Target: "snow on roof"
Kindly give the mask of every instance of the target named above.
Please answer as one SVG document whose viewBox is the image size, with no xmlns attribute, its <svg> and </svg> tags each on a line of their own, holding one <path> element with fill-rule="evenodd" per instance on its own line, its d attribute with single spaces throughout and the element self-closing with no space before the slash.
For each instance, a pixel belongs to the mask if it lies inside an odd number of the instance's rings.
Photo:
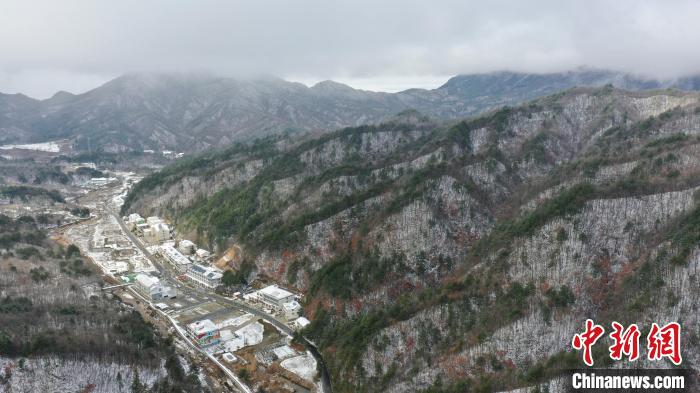
<svg viewBox="0 0 700 393">
<path fill-rule="evenodd" d="M 149 275 L 143 274 L 140 273 L 135 276 L 135 280 L 141 285 L 145 287 L 150 287 L 159 283 L 159 279 L 155 277 Z"/>
<path fill-rule="evenodd" d="M 205 319 L 194 322 L 188 325 L 188 328 L 197 335 L 211 332 L 217 330 L 217 326 L 209 319 Z"/>
<path fill-rule="evenodd" d="M 281 288 L 276 285 L 271 285 L 260 290 L 259 289 L 259 293 L 270 297 L 276 300 L 282 300 L 293 295 L 292 293 Z"/>
<path fill-rule="evenodd" d="M 252 318 L 253 318 L 253 314 L 247 313 L 236 317 L 227 319 L 221 322 L 217 325 L 219 328 L 223 328 L 228 326 L 237 327 L 242 325 L 247 322 Z"/>
<path fill-rule="evenodd" d="M 230 362 L 228 363 L 234 362 L 237 360 L 236 356 L 230 353 L 231 352 L 227 352 L 222 355 L 222 356 L 225 361 Z"/>
<path fill-rule="evenodd" d="M 189 268 L 195 272 L 205 276 L 209 278 L 210 279 L 217 279 L 222 278 L 223 274 L 218 270 L 211 267 L 206 267 L 195 263 Z"/>
<path fill-rule="evenodd" d="M 183 255 L 171 245 L 163 245 L 161 248 L 172 262 L 181 265 L 185 265 L 190 263 L 190 260 Z"/>
<path fill-rule="evenodd" d="M 294 323 L 303 328 L 310 324 L 310 321 L 306 318 L 302 316 L 295 320 Z"/>
<path fill-rule="evenodd" d="M 286 310 L 292 311 L 299 310 L 301 307 L 299 303 L 295 301 L 291 301 L 283 304 L 283 308 Z"/>
</svg>

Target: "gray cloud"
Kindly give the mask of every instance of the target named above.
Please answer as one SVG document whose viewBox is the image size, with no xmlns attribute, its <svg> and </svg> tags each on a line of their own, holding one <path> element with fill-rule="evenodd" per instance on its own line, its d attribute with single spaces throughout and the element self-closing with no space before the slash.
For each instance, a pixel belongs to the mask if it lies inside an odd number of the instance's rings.
<svg viewBox="0 0 700 393">
<path fill-rule="evenodd" d="M 79 92 L 117 75 L 132 71 L 173 71 L 206 70 L 225 75 L 271 74 L 308 82 L 329 79 L 345 81 L 360 87 L 393 90 L 414 84 L 428 86 L 453 74 L 507 69 L 532 72 L 558 71 L 584 66 L 615 69 L 664 78 L 668 78 L 700 72 L 700 24 L 700 1 L 648 1 L 630 0 L 608 1 L 399 1 L 257 0 L 253 1 L 199 0 L 41 1 L 3 0 L 0 4 L 0 92 L 20 91 L 42 98 L 60 89 Z"/>
</svg>

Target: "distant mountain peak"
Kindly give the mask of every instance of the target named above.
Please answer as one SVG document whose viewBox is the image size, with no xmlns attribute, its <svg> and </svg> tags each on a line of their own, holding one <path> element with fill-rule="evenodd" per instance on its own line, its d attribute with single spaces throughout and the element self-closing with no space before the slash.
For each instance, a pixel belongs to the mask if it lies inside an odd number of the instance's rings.
<svg viewBox="0 0 700 393">
<path fill-rule="evenodd" d="M 0 95 L 0 128 L 6 141 L 16 143 L 67 139 L 72 140 L 76 149 L 86 148 L 86 135 L 90 135 L 91 144 L 105 146 L 116 151 L 132 149 L 161 149 L 183 151 L 201 150 L 225 143 L 252 139 L 289 130 L 322 132 L 338 128 L 391 121 L 422 121 L 424 115 L 438 121 L 459 119 L 507 105 L 513 105 L 575 87 L 597 87 L 611 84 L 619 88 L 634 90 L 674 87 L 684 90 L 700 90 L 700 78 L 692 77 L 671 81 L 658 81 L 612 71 L 584 69 L 561 73 L 531 74 L 507 71 L 455 76 L 442 86 L 434 90 L 411 89 L 396 93 L 382 93 L 356 89 L 335 81 L 324 81 L 309 87 L 268 75 L 245 78 L 223 77 L 204 72 L 159 73 L 143 72 L 125 74 L 85 93 L 75 95 L 61 91 L 48 100 L 34 100 L 22 95 Z M 410 108 L 418 111 L 395 115 Z"/>
<path fill-rule="evenodd" d="M 317 83 L 312 86 L 311 89 L 319 91 L 334 91 L 353 92 L 357 90 L 345 84 L 330 80 L 326 80 Z"/>
<path fill-rule="evenodd" d="M 62 102 L 64 101 L 73 99 L 76 95 L 72 93 L 63 90 L 59 90 L 61 91 L 56 92 L 53 96 L 49 98 L 49 101 L 56 102 Z"/>
</svg>

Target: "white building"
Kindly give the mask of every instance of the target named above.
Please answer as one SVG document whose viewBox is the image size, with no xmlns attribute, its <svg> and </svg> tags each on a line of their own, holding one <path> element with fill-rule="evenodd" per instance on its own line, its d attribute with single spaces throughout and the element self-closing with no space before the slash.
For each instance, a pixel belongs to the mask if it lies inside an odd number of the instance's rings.
<svg viewBox="0 0 700 393">
<path fill-rule="evenodd" d="M 123 261 L 114 261 L 110 263 L 105 264 L 111 274 L 119 274 L 124 273 L 129 271 L 129 266 L 127 262 Z"/>
<path fill-rule="evenodd" d="M 196 250 L 195 255 L 198 261 L 205 261 L 209 259 L 210 255 L 211 255 L 209 251 L 200 248 Z"/>
<path fill-rule="evenodd" d="M 187 325 L 187 328 L 189 332 L 193 337 L 199 346 L 204 347 L 219 344 L 221 336 L 218 328 L 210 319 L 203 319 Z"/>
<path fill-rule="evenodd" d="M 301 310 L 301 305 L 297 301 L 293 300 L 283 304 L 283 307 L 282 307 L 284 315 L 287 320 L 294 320 L 300 316 Z"/>
<path fill-rule="evenodd" d="M 264 303 L 268 305 L 274 309 L 279 312 L 284 310 L 284 304 L 290 302 L 294 300 L 294 295 L 290 292 L 284 289 L 280 288 L 276 285 L 271 285 L 258 291 L 258 299 Z"/>
<path fill-rule="evenodd" d="M 224 342 L 224 347 L 226 351 L 233 352 L 237 351 L 240 349 L 247 346 L 256 345 L 262 342 L 264 335 L 264 326 L 258 321 L 248 324 L 232 333 L 227 332 L 226 337 L 222 334 L 222 339 Z"/>
<path fill-rule="evenodd" d="M 145 240 L 151 243 L 158 243 L 162 241 L 168 240 L 170 237 L 170 229 L 168 225 L 164 223 L 160 222 L 150 226 L 150 228 L 143 230 L 143 236 Z"/>
<path fill-rule="evenodd" d="M 302 317 L 297 318 L 292 324 L 293 326 L 296 330 L 300 330 L 304 328 L 310 324 L 310 321 L 306 318 L 302 316 Z"/>
<path fill-rule="evenodd" d="M 237 361 L 237 357 L 229 352 L 225 352 L 224 354 L 223 352 L 222 358 L 228 363 L 234 363 Z"/>
<path fill-rule="evenodd" d="M 210 288 L 214 288 L 220 285 L 223 274 L 217 269 L 210 267 L 206 267 L 199 264 L 193 263 L 188 268 L 186 275 L 191 281 L 197 285 L 201 285 Z"/>
<path fill-rule="evenodd" d="M 136 223 L 135 227 L 137 234 L 143 235 L 145 231 L 150 229 L 150 225 L 144 222 L 140 223 Z"/>
<path fill-rule="evenodd" d="M 176 290 L 171 287 L 163 285 L 158 278 L 144 274 L 137 274 L 135 277 L 135 285 L 138 291 L 143 295 L 153 300 L 164 298 L 175 298 L 177 294 Z"/>
<path fill-rule="evenodd" d="M 145 223 L 145 221 L 140 215 L 136 213 L 133 213 L 128 216 L 127 221 L 128 222 L 132 223 L 137 224 Z"/>
<path fill-rule="evenodd" d="M 145 224 L 145 220 L 138 214 L 137 213 L 133 213 L 128 216 L 129 217 L 124 217 L 124 220 L 127 227 L 130 231 L 134 231 L 139 224 Z"/>
<path fill-rule="evenodd" d="M 147 223 L 151 226 L 153 226 L 157 224 L 165 222 L 159 217 L 157 216 L 151 216 L 146 219 L 146 223 Z"/>
<path fill-rule="evenodd" d="M 158 248 L 162 256 L 175 267 L 178 271 L 183 272 L 187 271 L 188 268 L 191 263 L 191 261 L 171 245 L 170 244 L 166 244 Z"/>
<path fill-rule="evenodd" d="M 148 297 L 151 299 L 155 299 L 162 298 L 162 291 L 163 289 L 159 279 L 155 277 L 149 275 L 143 274 L 137 274 L 135 277 L 135 282 L 137 290 L 143 295 Z"/>
<path fill-rule="evenodd" d="M 86 186 L 91 187 L 98 188 L 106 185 L 115 180 L 117 179 L 115 178 L 91 178 L 91 179 L 87 181 Z"/>
<path fill-rule="evenodd" d="M 177 248 L 182 254 L 187 255 L 192 255 L 194 252 L 195 248 L 196 248 L 194 243 L 188 240 L 183 240 L 181 241 L 180 241 Z"/>
</svg>

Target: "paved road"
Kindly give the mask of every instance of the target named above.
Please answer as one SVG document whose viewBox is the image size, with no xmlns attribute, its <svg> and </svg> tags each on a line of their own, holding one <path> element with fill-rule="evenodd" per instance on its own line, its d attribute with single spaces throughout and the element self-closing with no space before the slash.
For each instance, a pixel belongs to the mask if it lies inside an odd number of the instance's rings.
<svg viewBox="0 0 700 393">
<path fill-rule="evenodd" d="M 154 266 L 162 275 L 163 269 L 153 256 L 134 235 L 126 226 L 119 215 L 113 212 L 109 213 L 115 218 L 124 233 L 131 241 L 144 255 Z"/>
</svg>

